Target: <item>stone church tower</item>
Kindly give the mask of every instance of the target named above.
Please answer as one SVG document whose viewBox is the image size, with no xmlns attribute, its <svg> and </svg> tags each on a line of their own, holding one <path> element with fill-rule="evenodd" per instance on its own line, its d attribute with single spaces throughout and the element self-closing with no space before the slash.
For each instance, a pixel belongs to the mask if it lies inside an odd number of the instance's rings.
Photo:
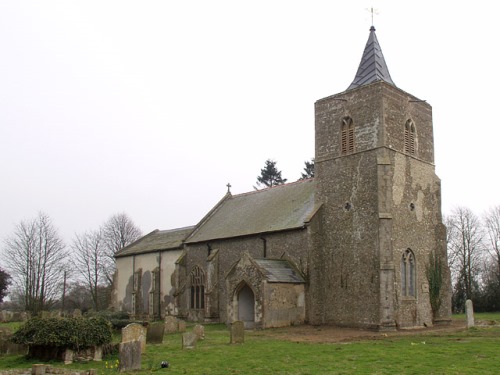
<svg viewBox="0 0 500 375">
<path fill-rule="evenodd" d="M 311 237 L 308 301 L 308 321 L 313 324 L 332 324 L 387 329 L 429 325 L 449 319 L 451 312 L 451 286 L 446 251 L 446 230 L 442 223 L 440 179 L 435 175 L 432 110 L 430 105 L 398 88 L 391 80 L 373 25 L 355 79 L 346 91 L 318 100 L 315 104 L 315 161 L 316 201 L 322 203 L 318 224 Z M 426 272 L 430 254 L 434 254 L 443 264 L 443 278 L 440 309 L 433 314 L 429 293 L 429 284 Z"/>
</svg>

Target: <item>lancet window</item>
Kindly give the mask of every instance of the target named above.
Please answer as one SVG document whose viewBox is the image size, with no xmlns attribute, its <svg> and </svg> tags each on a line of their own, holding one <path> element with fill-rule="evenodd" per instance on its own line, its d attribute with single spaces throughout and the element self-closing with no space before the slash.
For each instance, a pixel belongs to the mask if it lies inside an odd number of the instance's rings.
<svg viewBox="0 0 500 375">
<path fill-rule="evenodd" d="M 190 276 L 191 280 L 191 298 L 190 302 L 191 309 L 204 309 L 205 301 L 205 295 L 204 291 L 205 287 L 205 276 L 203 271 L 200 267 L 195 267 L 192 271 Z"/>
<path fill-rule="evenodd" d="M 351 117 L 345 117 L 342 119 L 341 132 L 341 154 L 343 155 L 353 153 L 355 148 L 354 139 L 354 126 L 353 121 Z"/>
<path fill-rule="evenodd" d="M 401 260 L 401 279 L 402 295 L 408 297 L 416 297 L 416 275 L 415 258 L 413 253 L 411 249 L 407 249 L 403 254 Z"/>
<path fill-rule="evenodd" d="M 405 124 L 404 133 L 404 149 L 405 153 L 413 155 L 415 154 L 415 126 L 412 120 L 408 120 Z"/>
</svg>

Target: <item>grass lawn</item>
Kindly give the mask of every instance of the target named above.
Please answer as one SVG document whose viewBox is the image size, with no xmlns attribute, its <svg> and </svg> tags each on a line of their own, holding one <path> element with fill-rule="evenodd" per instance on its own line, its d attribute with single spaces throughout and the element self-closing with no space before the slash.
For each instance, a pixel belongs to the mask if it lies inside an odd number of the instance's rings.
<svg viewBox="0 0 500 375">
<path fill-rule="evenodd" d="M 296 342 L 277 337 L 264 331 L 245 331 L 245 344 L 229 345 L 229 332 L 225 325 L 206 325 L 205 330 L 205 340 L 199 342 L 195 350 L 181 350 L 181 334 L 166 334 L 163 345 L 148 345 L 142 359 L 142 371 L 134 373 L 197 374 L 452 374 L 498 374 L 500 362 L 500 326 L 495 326 L 452 332 L 444 332 L 438 331 L 421 334 L 390 335 L 374 340 L 353 341 L 340 343 L 312 343 Z M 80 369 L 98 368 L 98 374 L 117 373 L 115 369 L 106 369 L 106 361 L 109 367 L 117 361 L 117 356 L 112 356 L 99 363 L 77 363 L 66 366 L 60 363 L 52 363 L 58 367 Z M 29 361 L 21 356 L 0 356 L 0 369 L 17 368 L 28 368 L 39 361 Z M 493 314 L 486 318 L 477 313 L 476 320 L 495 320 L 500 323 L 500 314 Z M 160 363 L 165 360 L 171 364 L 169 369 L 160 369 Z"/>
</svg>

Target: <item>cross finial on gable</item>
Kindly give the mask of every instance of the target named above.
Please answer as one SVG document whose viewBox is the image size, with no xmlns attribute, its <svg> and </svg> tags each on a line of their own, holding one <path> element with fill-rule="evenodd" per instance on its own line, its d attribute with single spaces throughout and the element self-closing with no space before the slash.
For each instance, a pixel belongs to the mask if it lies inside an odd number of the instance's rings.
<svg viewBox="0 0 500 375">
<path fill-rule="evenodd" d="M 231 184 L 229 183 L 226 185 L 228 189 L 227 193 L 232 193 L 230 192 Z"/>
</svg>

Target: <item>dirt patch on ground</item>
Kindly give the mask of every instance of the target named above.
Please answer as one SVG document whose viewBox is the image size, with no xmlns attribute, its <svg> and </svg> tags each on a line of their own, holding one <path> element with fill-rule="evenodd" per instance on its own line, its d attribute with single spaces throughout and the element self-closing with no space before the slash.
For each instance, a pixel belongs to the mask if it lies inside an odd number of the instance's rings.
<svg viewBox="0 0 500 375">
<path fill-rule="evenodd" d="M 332 326 L 313 326 L 307 325 L 265 330 L 255 334 L 262 335 L 271 336 L 285 340 L 296 342 L 326 343 L 359 341 L 368 340 L 374 340 L 397 336 L 421 334 L 421 335 L 452 332 L 459 331 L 466 329 L 464 321 L 453 321 L 449 324 L 445 325 L 437 325 L 432 327 L 411 329 L 407 329 L 389 332 L 383 332 Z"/>
</svg>

